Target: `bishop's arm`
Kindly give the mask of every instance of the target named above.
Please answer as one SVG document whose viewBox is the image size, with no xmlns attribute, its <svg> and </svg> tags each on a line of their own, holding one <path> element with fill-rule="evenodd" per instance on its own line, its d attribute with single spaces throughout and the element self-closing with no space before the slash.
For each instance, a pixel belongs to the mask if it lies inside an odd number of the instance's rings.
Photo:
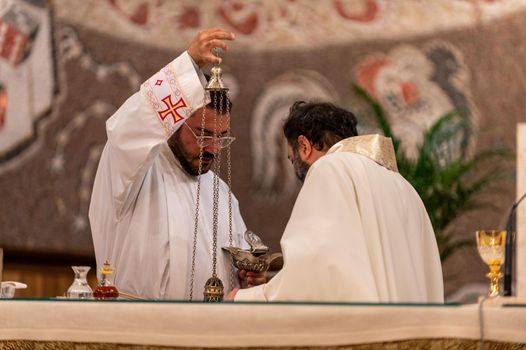
<svg viewBox="0 0 526 350">
<path fill-rule="evenodd" d="M 190 115 L 196 109 L 200 107 L 203 101 L 203 89 L 201 81 L 189 55 L 185 52 L 142 84 L 139 92 L 132 95 L 106 123 L 108 139 L 106 156 L 111 170 L 112 190 L 117 206 L 121 208 L 126 207 L 129 200 L 134 198 L 134 194 L 139 188 L 145 174 L 159 153 L 162 146 Z"/>
<path fill-rule="evenodd" d="M 142 84 L 139 91 L 130 97 L 106 123 L 108 142 L 100 164 L 105 162 L 111 173 L 111 183 L 113 199 L 118 212 L 122 214 L 133 201 L 140 187 L 143 178 L 164 145 L 170 137 L 194 111 L 201 107 L 205 101 L 203 85 L 206 81 L 200 70 L 206 63 L 216 63 L 217 57 L 211 54 L 210 50 L 215 47 L 225 48 L 224 40 L 233 40 L 232 34 L 218 29 L 209 29 L 199 33 L 186 51 L 155 74 Z"/>
</svg>

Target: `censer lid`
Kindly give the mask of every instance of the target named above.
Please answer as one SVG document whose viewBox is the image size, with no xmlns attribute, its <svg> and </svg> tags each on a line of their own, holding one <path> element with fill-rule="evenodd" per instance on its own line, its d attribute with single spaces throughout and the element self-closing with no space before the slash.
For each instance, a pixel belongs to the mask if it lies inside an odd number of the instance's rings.
<svg viewBox="0 0 526 350">
<path fill-rule="evenodd" d="M 210 72 L 211 76 L 209 81 L 205 88 L 205 90 L 210 91 L 228 91 L 228 88 L 224 83 L 222 79 L 222 71 L 220 67 L 216 66 L 212 67 Z"/>
</svg>

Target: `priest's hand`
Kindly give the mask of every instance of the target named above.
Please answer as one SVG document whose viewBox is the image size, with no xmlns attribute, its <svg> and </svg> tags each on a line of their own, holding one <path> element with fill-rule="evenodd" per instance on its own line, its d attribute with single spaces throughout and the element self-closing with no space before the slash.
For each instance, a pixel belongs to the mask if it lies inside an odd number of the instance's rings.
<svg viewBox="0 0 526 350">
<path fill-rule="evenodd" d="M 237 293 L 239 290 L 239 288 L 236 288 L 234 289 L 228 293 L 229 294 L 225 297 L 224 301 L 235 301 L 235 297 Z"/>
<path fill-rule="evenodd" d="M 263 284 L 267 282 L 266 273 L 264 272 L 257 273 L 255 272 L 249 272 L 245 270 L 239 270 L 238 273 L 241 288 L 248 288 Z"/>
<path fill-rule="evenodd" d="M 201 30 L 194 39 L 187 51 L 197 65 L 202 69 L 207 63 L 217 64 L 221 64 L 221 58 L 216 56 L 212 51 L 215 47 L 227 51 L 227 45 L 225 41 L 231 41 L 235 39 L 235 35 L 232 33 L 219 28 L 211 28 L 209 29 Z"/>
</svg>

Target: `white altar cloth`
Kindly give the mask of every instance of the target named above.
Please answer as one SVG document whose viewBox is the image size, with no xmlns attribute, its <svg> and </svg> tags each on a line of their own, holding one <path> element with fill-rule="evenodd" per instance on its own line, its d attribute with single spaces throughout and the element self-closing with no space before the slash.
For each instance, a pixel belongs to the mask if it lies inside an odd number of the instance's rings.
<svg viewBox="0 0 526 350">
<path fill-rule="evenodd" d="M 223 303 L 219 304 L 154 302 L 37 301 L 16 300 L 0 300 L 0 340 L 58 341 L 162 345 L 166 346 L 207 347 L 318 346 L 332 346 L 416 339 L 456 338 L 477 340 L 480 336 L 478 305 L 452 306 L 408 305 L 294 304 L 240 304 Z M 485 340 L 518 343 L 526 343 L 526 307 L 484 306 Z"/>
</svg>

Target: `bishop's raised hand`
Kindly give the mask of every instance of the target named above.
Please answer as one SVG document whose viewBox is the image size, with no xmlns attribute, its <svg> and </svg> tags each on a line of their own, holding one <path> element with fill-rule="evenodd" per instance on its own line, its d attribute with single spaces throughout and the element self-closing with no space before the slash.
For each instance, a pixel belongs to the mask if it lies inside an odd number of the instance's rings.
<svg viewBox="0 0 526 350">
<path fill-rule="evenodd" d="M 211 28 L 202 30 L 199 32 L 190 45 L 187 51 L 197 65 L 202 69 L 207 63 L 217 64 L 221 64 L 221 58 L 217 56 L 212 51 L 217 48 L 226 51 L 228 47 L 227 46 L 226 41 L 231 41 L 235 39 L 235 34 L 220 28 Z"/>
</svg>

